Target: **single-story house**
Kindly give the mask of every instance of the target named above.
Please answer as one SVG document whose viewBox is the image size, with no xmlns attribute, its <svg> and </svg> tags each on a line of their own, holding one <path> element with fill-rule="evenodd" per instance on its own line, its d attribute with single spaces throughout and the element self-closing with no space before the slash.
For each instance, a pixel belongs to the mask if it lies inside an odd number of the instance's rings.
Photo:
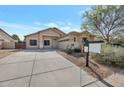
<svg viewBox="0 0 124 93">
<path fill-rule="evenodd" d="M 70 49 L 78 48 L 82 49 L 83 48 L 84 40 L 86 40 L 86 39 L 90 41 L 96 40 L 95 39 L 95 35 L 94 35 L 87 31 L 82 31 L 84 32 L 71 32 L 66 35 L 63 37 L 59 39 L 58 40 L 59 44 L 58 42 L 59 45 L 58 46 L 59 49 L 64 49 L 62 50 L 69 49 L 72 48 Z"/>
<path fill-rule="evenodd" d="M 25 36 L 26 48 L 57 48 L 65 50 L 65 49 L 70 48 L 81 48 L 82 46 L 82 41 L 85 39 L 92 40 L 96 39 L 94 38 L 96 37 L 87 31 L 81 32 L 71 32 L 67 34 L 66 34 L 62 31 L 57 28 L 50 28 L 46 29 L 39 31 L 35 33 L 30 34 Z"/>
<path fill-rule="evenodd" d="M 14 49 L 15 48 L 15 44 L 16 40 L 15 40 L 7 33 L 2 29 L 0 27 L 0 49 Z"/>
<path fill-rule="evenodd" d="M 25 36 L 26 48 L 57 48 L 58 46 L 58 39 L 64 36 L 66 34 L 60 30 L 56 28 L 49 28 L 47 29 L 46 29 L 39 31 L 35 33 L 30 34 Z"/>
</svg>

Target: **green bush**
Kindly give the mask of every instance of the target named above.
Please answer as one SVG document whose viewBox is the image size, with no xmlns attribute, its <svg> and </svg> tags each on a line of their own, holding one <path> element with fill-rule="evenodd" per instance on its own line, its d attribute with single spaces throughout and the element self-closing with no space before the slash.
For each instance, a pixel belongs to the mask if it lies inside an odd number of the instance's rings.
<svg viewBox="0 0 124 93">
<path fill-rule="evenodd" d="M 76 53 L 80 53 L 81 51 L 81 49 L 77 48 L 76 47 L 73 51 Z"/>
<path fill-rule="evenodd" d="M 100 54 L 95 54 L 96 60 L 101 63 L 111 65 L 124 67 L 124 48 L 120 47 L 117 47 L 109 45 L 102 45 L 102 49 Z"/>
<path fill-rule="evenodd" d="M 76 53 L 80 53 L 81 51 L 82 50 L 78 48 L 72 49 L 68 48 L 67 50 L 66 48 L 66 52 L 69 54 Z"/>
<path fill-rule="evenodd" d="M 124 38 L 120 38 L 118 39 L 113 40 L 116 42 L 123 43 L 124 43 Z"/>
<path fill-rule="evenodd" d="M 66 51 L 68 54 L 72 54 L 73 50 L 71 49 L 66 49 Z"/>
</svg>

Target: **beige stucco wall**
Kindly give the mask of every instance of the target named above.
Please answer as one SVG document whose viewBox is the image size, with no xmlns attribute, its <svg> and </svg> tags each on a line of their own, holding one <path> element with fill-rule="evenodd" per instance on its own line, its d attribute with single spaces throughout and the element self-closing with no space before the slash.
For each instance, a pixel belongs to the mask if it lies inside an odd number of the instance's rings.
<svg viewBox="0 0 124 93">
<path fill-rule="evenodd" d="M 4 49 L 14 49 L 15 47 L 15 42 L 3 42 L 2 47 Z"/>
<path fill-rule="evenodd" d="M 28 35 L 25 39 L 26 43 L 26 48 L 38 48 L 38 34 L 34 34 L 29 36 Z M 37 40 L 37 45 L 35 46 L 30 46 L 30 40 Z"/>
<path fill-rule="evenodd" d="M 63 38 L 61 38 L 58 43 L 58 48 L 62 50 L 71 49 L 69 48 L 73 49 L 76 48 L 80 48 L 79 43 L 78 36 L 70 35 L 67 36 L 62 39 Z M 76 41 L 74 43 L 74 38 L 76 38 Z M 65 38 L 65 42 L 64 40 Z M 63 41 L 62 42 L 62 40 L 63 40 Z"/>
<path fill-rule="evenodd" d="M 53 43 L 53 48 L 58 48 L 58 41 L 53 39 L 52 41 Z"/>
<path fill-rule="evenodd" d="M 50 46 L 43 46 L 43 48 L 57 48 L 58 44 L 57 39 L 54 39 L 57 37 L 45 36 L 43 38 L 43 43 L 45 39 L 46 40 L 49 40 L 50 42 Z"/>
<path fill-rule="evenodd" d="M 43 48 L 43 36 L 44 35 L 40 34 L 38 36 L 38 48 Z"/>
<path fill-rule="evenodd" d="M 63 42 L 59 42 L 58 44 L 58 48 L 64 50 L 69 49 L 80 48 L 79 43 L 80 42 L 73 42 L 69 41 L 65 41 Z M 73 46 L 72 47 L 72 45 L 73 45 Z"/>
<path fill-rule="evenodd" d="M 2 31 L 0 31 L 0 39 L 2 39 L 6 42 L 10 42 L 13 41 L 14 43 L 14 40 L 12 38 Z"/>
<path fill-rule="evenodd" d="M 57 43 L 58 45 L 57 40 L 56 38 L 59 38 L 61 35 L 60 34 L 53 31 L 51 30 L 47 30 L 49 31 L 44 31 L 39 33 L 33 34 L 25 37 L 26 44 L 26 48 L 57 48 Z M 30 46 L 30 40 L 37 40 L 37 46 Z M 50 40 L 50 46 L 44 46 L 44 40 Z"/>
<path fill-rule="evenodd" d="M 68 35 L 64 37 L 59 39 L 58 42 L 59 40 L 58 45 L 59 50 L 60 49 L 65 50 L 68 48 L 78 48 L 82 49 L 83 47 L 83 45 L 82 38 L 86 36 L 84 35 Z M 94 40 L 94 37 L 91 37 L 87 36 L 85 37 L 89 40 Z M 74 42 L 74 36 L 76 38 L 76 42 Z M 72 46 L 73 43 L 74 46 Z M 65 41 L 64 42 L 64 40 L 65 40 Z"/>
<path fill-rule="evenodd" d="M 2 49 L 3 45 L 3 41 L 0 41 L 0 49 Z"/>
<path fill-rule="evenodd" d="M 14 49 L 15 47 L 15 42 L 18 42 L 16 40 L 12 39 L 12 37 L 8 35 L 8 34 L 1 30 L 0 31 L 0 39 L 3 41 L 0 41 L 0 49 L 3 49 L 1 48 L 6 49 Z"/>
<path fill-rule="evenodd" d="M 58 48 L 63 50 L 67 49 L 70 44 L 69 45 L 69 41 L 64 41 L 62 42 L 58 42 Z"/>
<path fill-rule="evenodd" d="M 59 38 L 61 35 L 60 34 L 55 32 L 56 31 L 49 30 L 47 31 L 45 31 L 40 33 L 43 37 L 43 41 L 41 42 L 44 42 L 44 40 L 50 40 L 50 46 L 43 46 L 43 48 L 57 48 L 57 39 L 55 38 Z"/>
<path fill-rule="evenodd" d="M 43 43 L 44 41 L 45 40 L 49 40 L 50 42 L 50 46 L 43 46 L 43 48 L 52 48 L 52 38 L 47 36 L 46 36 L 44 37 L 43 38 Z"/>
<path fill-rule="evenodd" d="M 82 46 L 82 39 L 84 36 L 88 37 L 89 40 L 93 40 L 94 37 L 90 37 L 82 34 L 74 33 L 69 34 L 63 37 L 60 36 L 62 36 L 62 32 L 61 34 L 53 30 L 49 29 L 49 30 L 42 31 L 38 33 L 27 36 L 26 35 L 25 41 L 26 39 L 26 48 L 57 48 L 65 50 L 65 49 L 70 48 L 82 48 L 83 44 Z M 28 41 L 32 40 L 30 39 L 37 40 L 37 46 L 30 46 L 30 42 Z M 44 46 L 44 40 L 50 40 L 50 46 Z M 74 43 L 74 38 L 76 38 L 76 40 Z"/>
</svg>

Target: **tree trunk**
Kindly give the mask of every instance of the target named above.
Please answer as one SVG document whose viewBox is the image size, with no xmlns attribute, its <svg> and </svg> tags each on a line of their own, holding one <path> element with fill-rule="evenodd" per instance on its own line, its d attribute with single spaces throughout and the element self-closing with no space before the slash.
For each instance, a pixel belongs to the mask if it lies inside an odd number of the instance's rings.
<svg viewBox="0 0 124 93">
<path fill-rule="evenodd" d="M 110 44 L 110 42 L 111 44 L 109 35 L 105 36 L 107 37 L 106 40 L 107 44 Z"/>
</svg>

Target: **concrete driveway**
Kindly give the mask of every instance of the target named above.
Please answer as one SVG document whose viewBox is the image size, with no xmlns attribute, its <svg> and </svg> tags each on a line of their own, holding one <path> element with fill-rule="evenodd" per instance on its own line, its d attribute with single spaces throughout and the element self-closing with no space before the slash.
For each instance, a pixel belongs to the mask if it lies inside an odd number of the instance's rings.
<svg viewBox="0 0 124 93">
<path fill-rule="evenodd" d="M 31 87 L 29 86 L 34 87 L 74 87 L 85 86 L 91 83 L 96 82 L 96 79 L 91 76 L 84 71 L 79 69 L 79 68 L 63 57 L 56 52 L 56 50 L 50 49 L 36 49 L 34 50 L 25 50 L 15 53 L 4 58 L 0 59 L 0 86 L 3 87 Z"/>
</svg>

